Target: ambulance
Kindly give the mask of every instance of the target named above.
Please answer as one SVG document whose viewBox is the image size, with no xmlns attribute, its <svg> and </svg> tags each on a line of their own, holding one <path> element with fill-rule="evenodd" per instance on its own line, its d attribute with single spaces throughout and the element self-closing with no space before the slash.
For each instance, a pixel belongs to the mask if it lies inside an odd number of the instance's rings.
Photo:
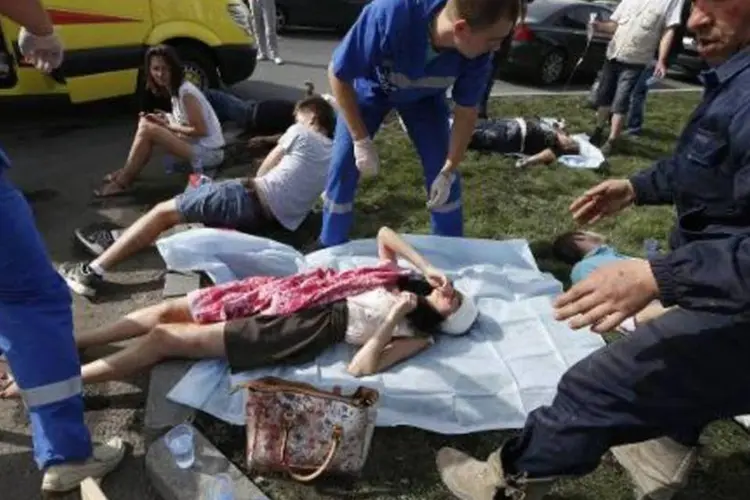
<svg viewBox="0 0 750 500">
<path fill-rule="evenodd" d="M 256 48 L 250 31 L 248 7 L 240 0 L 45 0 L 44 4 L 66 49 L 63 65 L 50 75 L 41 73 L 24 61 L 19 52 L 17 41 L 19 26 L 0 15 L 0 107 L 3 101 L 26 99 L 37 101 L 44 97 L 59 97 L 75 104 L 138 94 L 143 87 L 144 54 L 149 47 L 160 44 L 169 44 L 175 48 L 184 64 L 187 78 L 201 88 L 207 88 L 233 84 L 251 77 L 256 65 Z"/>
</svg>

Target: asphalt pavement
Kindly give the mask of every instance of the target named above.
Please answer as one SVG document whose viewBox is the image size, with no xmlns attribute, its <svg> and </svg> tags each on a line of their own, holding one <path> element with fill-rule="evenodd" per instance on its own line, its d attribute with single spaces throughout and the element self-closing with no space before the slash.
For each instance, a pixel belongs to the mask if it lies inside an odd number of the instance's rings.
<svg viewBox="0 0 750 500">
<path fill-rule="evenodd" d="M 21 119 L 20 115 L 6 116 L 0 126 L 0 142 L 14 162 L 9 176 L 28 194 L 52 260 L 57 263 L 82 257 L 72 242 L 72 231 L 83 224 L 106 221 L 127 225 L 155 203 L 176 194 L 182 187 L 182 180 L 166 177 L 160 158 L 154 159 L 146 169 L 136 197 L 109 200 L 98 204 L 92 202 L 91 192 L 103 175 L 120 167 L 128 152 L 135 126 L 135 114 L 125 105 L 108 105 L 84 112 L 76 109 L 44 114 L 43 118 Z M 120 434 L 132 447 L 121 469 L 104 482 L 103 488 L 111 500 L 148 500 L 155 498 L 147 483 L 144 472 L 144 444 L 141 432 L 145 399 L 146 377 L 141 377 L 127 382 L 102 384 L 87 388 L 86 418 L 96 439 Z M 338 38 L 331 34 L 292 34 L 281 38 L 281 54 L 287 63 L 279 67 L 270 62 L 262 62 L 250 81 L 239 84 L 235 89 L 239 94 L 255 98 L 278 97 L 299 98 L 306 80 L 312 81 L 319 92 L 328 90 L 326 67 Z M 160 301 L 164 265 L 154 250 L 148 250 L 132 259 L 109 276 L 112 284 L 102 298 L 94 302 L 74 296 L 74 315 L 76 329 L 89 329 L 111 321 L 136 308 Z M 32 462 L 28 427 L 23 409 L 18 402 L 0 401 L 0 499 L 29 500 L 39 498 L 38 488 L 41 476 Z M 520 84 L 497 81 L 495 95 L 529 93 L 535 89 Z M 665 85 L 683 88 L 689 84 L 668 81 Z"/>
</svg>

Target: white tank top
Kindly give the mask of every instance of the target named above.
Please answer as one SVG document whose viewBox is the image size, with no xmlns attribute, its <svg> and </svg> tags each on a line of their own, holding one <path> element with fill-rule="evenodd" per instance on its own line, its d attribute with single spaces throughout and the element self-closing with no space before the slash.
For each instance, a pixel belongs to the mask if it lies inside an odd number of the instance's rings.
<svg viewBox="0 0 750 500">
<path fill-rule="evenodd" d="M 207 135 L 199 138 L 193 138 L 194 143 L 208 149 L 217 149 L 222 148 L 225 144 L 221 125 L 212 107 L 202 92 L 195 85 L 188 81 L 184 81 L 180 87 L 178 96 L 173 96 L 171 100 L 173 117 L 180 125 L 188 125 L 188 119 L 184 104 L 184 97 L 188 94 L 193 95 L 198 101 L 200 105 L 203 118 L 207 131 Z"/>
<path fill-rule="evenodd" d="M 397 300 L 397 295 L 382 287 L 356 295 L 347 298 L 348 314 L 348 322 L 345 337 L 346 344 L 363 345 L 377 330 L 386 320 L 390 311 Z M 405 319 L 394 327 L 393 337 L 414 337 L 418 334 Z"/>
</svg>

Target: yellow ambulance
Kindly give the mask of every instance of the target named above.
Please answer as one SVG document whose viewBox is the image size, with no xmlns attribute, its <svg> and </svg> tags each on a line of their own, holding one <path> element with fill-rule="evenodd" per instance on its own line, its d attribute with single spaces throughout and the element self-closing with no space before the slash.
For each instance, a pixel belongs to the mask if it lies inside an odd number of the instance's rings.
<svg viewBox="0 0 750 500">
<path fill-rule="evenodd" d="M 17 38 L 19 27 L 8 19 L 0 16 L 0 107 L 6 99 L 50 97 L 65 97 L 75 104 L 135 94 L 142 88 L 142 68 L 145 51 L 152 45 L 167 44 L 175 47 L 185 66 L 187 78 L 202 88 L 233 84 L 246 79 L 253 73 L 256 63 L 256 49 L 248 24 L 248 10 L 242 0 L 45 0 L 45 5 L 65 46 L 65 57 L 61 68 L 50 75 L 43 74 L 23 61 L 18 51 Z"/>
</svg>

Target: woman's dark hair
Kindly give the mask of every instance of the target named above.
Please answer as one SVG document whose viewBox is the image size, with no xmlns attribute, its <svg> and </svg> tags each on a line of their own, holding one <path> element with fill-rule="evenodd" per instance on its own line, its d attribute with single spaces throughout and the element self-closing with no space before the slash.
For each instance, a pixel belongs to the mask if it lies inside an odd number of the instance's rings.
<svg viewBox="0 0 750 500">
<path fill-rule="evenodd" d="M 582 234 L 581 231 L 571 231 L 562 234 L 556 238 L 552 245 L 552 252 L 555 257 L 568 265 L 574 265 L 582 259 L 584 255 L 580 247 L 577 243 L 578 238 Z"/>
<path fill-rule="evenodd" d="M 159 45 L 151 47 L 147 51 L 144 60 L 146 80 L 146 87 L 152 94 L 168 97 L 172 95 L 177 95 L 185 77 L 184 69 L 179 57 L 175 49 L 168 45 Z M 167 91 L 152 79 L 150 68 L 153 57 L 159 57 L 164 60 L 169 69 L 170 75 L 169 87 Z"/>
<path fill-rule="evenodd" d="M 316 123 L 327 137 L 333 138 L 336 124 L 336 114 L 332 105 L 324 98 L 318 95 L 314 95 L 301 100 L 296 104 L 294 112 L 296 113 L 302 111 L 309 112 L 313 114 Z"/>
<path fill-rule="evenodd" d="M 414 293 L 417 297 L 417 307 L 406 315 L 406 319 L 417 332 L 427 334 L 432 334 L 446 318 L 434 308 L 426 298 L 434 289 L 423 277 L 412 275 L 408 276 L 400 277 L 397 283 L 398 290 Z"/>
</svg>

